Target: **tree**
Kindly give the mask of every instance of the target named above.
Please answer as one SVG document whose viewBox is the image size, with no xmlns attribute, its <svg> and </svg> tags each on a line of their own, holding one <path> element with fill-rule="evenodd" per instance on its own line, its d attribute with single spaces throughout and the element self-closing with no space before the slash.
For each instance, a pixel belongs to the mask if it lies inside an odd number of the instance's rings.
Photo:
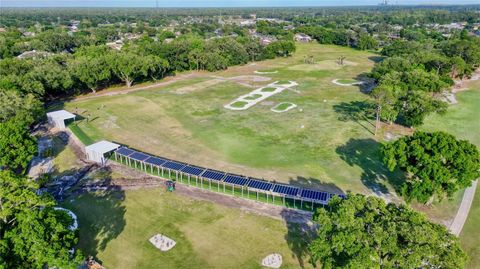
<svg viewBox="0 0 480 269">
<path fill-rule="evenodd" d="M 153 67 L 150 66 L 151 62 L 146 61 L 146 57 L 140 56 L 131 52 L 118 52 L 111 56 L 109 60 L 111 64 L 113 72 L 119 79 L 125 82 L 127 87 L 131 87 L 135 79 L 147 76 L 149 71 Z"/>
<path fill-rule="evenodd" d="M 401 194 L 406 197 L 407 201 L 415 199 L 426 204 L 435 196 L 442 198 L 445 196 L 450 197 L 457 191 L 470 186 L 473 180 L 480 176 L 480 156 L 476 146 L 464 140 L 458 140 L 452 135 L 442 132 L 437 132 L 429 133 L 416 131 L 412 136 L 403 137 L 394 142 L 383 145 L 381 151 L 383 155 L 383 161 L 392 172 L 397 167 L 406 173 L 406 178 L 401 187 Z"/>
<path fill-rule="evenodd" d="M 319 224 L 318 238 L 313 241 L 310 246 L 313 262 L 319 261 L 323 268 L 457 268 L 463 268 L 467 257 L 460 247 L 457 238 L 449 233 L 443 226 L 429 222 L 425 216 L 404 205 L 386 204 L 381 198 L 349 194 L 346 199 L 335 198 L 331 199 L 328 205 L 328 210 L 320 207 L 314 217 L 314 221 Z"/>
<path fill-rule="evenodd" d="M 6 121 L 0 123 L 0 168 L 2 169 L 13 170 L 20 169 L 24 171 L 28 165 L 29 162 L 37 151 L 36 139 L 29 134 L 28 127 L 32 122 L 26 122 L 26 120 L 18 117 L 14 117 Z"/>
<path fill-rule="evenodd" d="M 87 86 L 94 94 L 102 82 L 108 81 L 111 77 L 112 69 L 109 62 L 106 56 L 97 56 L 93 57 L 87 56 L 78 56 L 73 60 L 69 61 L 68 66 L 70 70 L 74 77 Z"/>
<path fill-rule="evenodd" d="M 33 69 L 33 76 L 36 80 L 41 82 L 46 94 L 55 95 L 66 92 L 68 90 L 73 86 L 73 82 L 70 73 L 65 67 L 54 61 L 46 61 L 41 63 Z"/>
<path fill-rule="evenodd" d="M 4 90 L 0 88 L 0 122 L 4 122 L 15 116 L 23 121 L 29 122 L 33 122 L 39 119 L 43 114 L 43 106 L 42 102 L 37 99 L 33 94 L 27 94 L 23 96 L 16 91 L 10 90 Z"/>
<path fill-rule="evenodd" d="M 73 219 L 65 212 L 53 209 L 54 201 L 48 195 L 36 195 L 38 187 L 35 182 L 29 180 L 24 177 L 16 175 L 9 171 L 0 171 L 0 268 L 76 268 L 82 259 L 82 255 L 78 252 L 72 254 L 68 253 L 77 243 L 76 231 L 69 230 L 69 226 L 73 223 Z"/>
<path fill-rule="evenodd" d="M 359 50 L 365 50 L 376 49 L 378 46 L 378 41 L 373 37 L 367 34 L 360 34 L 357 46 Z"/>
</svg>

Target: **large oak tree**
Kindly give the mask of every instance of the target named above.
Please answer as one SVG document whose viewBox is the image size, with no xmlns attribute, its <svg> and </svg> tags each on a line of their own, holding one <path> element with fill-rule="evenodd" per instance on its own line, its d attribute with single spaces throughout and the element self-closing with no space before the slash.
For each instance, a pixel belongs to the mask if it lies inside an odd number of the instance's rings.
<svg viewBox="0 0 480 269">
<path fill-rule="evenodd" d="M 349 194 L 346 199 L 334 198 L 329 202 L 328 209 L 320 208 L 313 220 L 319 225 L 317 238 L 310 245 L 313 262 L 320 262 L 323 268 L 441 268 L 463 268 L 467 257 L 460 247 L 457 238 L 450 234 L 443 226 L 429 222 L 425 216 L 404 205 L 387 204 L 380 198 Z"/>
<path fill-rule="evenodd" d="M 435 132 L 431 133 L 421 132 L 416 132 L 411 136 L 405 136 L 391 143 L 386 144 L 382 146 L 383 161 L 392 172 L 397 167 L 405 172 L 406 177 L 405 181 L 401 187 L 401 192 L 409 201 L 415 199 L 424 203 L 429 201 L 434 195 L 441 198 L 445 196 L 450 197 L 457 191 L 466 187 L 470 186 L 473 180 L 480 176 L 480 157 L 479 152 L 476 146 L 464 140 L 458 140 L 452 135 L 442 132 Z"/>
</svg>

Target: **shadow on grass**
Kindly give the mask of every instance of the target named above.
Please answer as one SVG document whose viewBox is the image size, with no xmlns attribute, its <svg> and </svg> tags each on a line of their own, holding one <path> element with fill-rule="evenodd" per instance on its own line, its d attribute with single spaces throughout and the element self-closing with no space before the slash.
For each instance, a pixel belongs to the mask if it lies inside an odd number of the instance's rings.
<svg viewBox="0 0 480 269">
<path fill-rule="evenodd" d="M 336 152 L 340 157 L 343 160 L 351 166 L 359 166 L 363 171 L 361 177 L 362 183 L 378 195 L 387 194 L 389 193 L 386 183 L 390 183 L 397 191 L 400 184 L 400 174 L 391 172 L 383 165 L 380 155 L 380 143 L 379 143 L 373 139 L 354 139 L 352 138 L 345 144 L 336 148 Z"/>
<path fill-rule="evenodd" d="M 86 256 L 93 255 L 97 261 L 99 261 L 97 256 L 99 252 L 104 251 L 108 243 L 117 237 L 123 230 L 126 224 L 125 217 L 126 208 L 123 204 L 124 196 L 124 191 L 112 183 L 111 172 L 110 168 L 104 166 L 90 174 L 80 182 L 69 198 L 68 207 L 77 215 L 79 222 L 79 242 L 78 246 Z"/>
<path fill-rule="evenodd" d="M 316 231 L 315 226 L 311 226 L 306 223 L 294 222 L 289 221 L 291 213 L 286 209 L 280 212 L 286 223 L 287 230 L 287 234 L 285 235 L 285 239 L 289 247 L 293 254 L 293 258 L 297 260 L 301 268 L 305 268 L 306 263 L 312 263 L 311 254 L 309 250 L 309 246 L 311 242 L 315 239 L 316 235 Z"/>
<path fill-rule="evenodd" d="M 338 186 L 333 183 L 329 182 L 325 182 L 315 178 L 308 178 L 300 176 L 295 177 L 297 178 L 290 178 L 289 180 L 289 184 L 299 187 L 304 188 L 315 189 L 332 193 L 340 194 L 344 194 L 344 193 Z"/>
<path fill-rule="evenodd" d="M 309 245 L 316 237 L 317 232 L 316 227 L 311 221 L 313 212 L 309 211 L 300 211 L 286 208 L 282 210 L 281 215 L 286 224 L 287 232 L 285 239 L 289 247 L 293 254 L 292 258 L 297 260 L 301 268 L 305 268 L 307 264 L 316 267 L 312 262 L 311 254 L 309 250 Z M 298 176 L 298 177 L 289 179 L 289 184 L 303 188 L 315 189 L 331 193 L 344 194 L 344 192 L 336 185 L 330 182 L 324 182 L 315 178 L 309 178 Z"/>
<path fill-rule="evenodd" d="M 375 128 L 374 118 L 375 112 L 375 106 L 367 101 L 353 101 L 349 102 L 342 102 L 338 104 L 333 105 L 333 108 L 336 113 L 339 114 L 338 119 L 341 121 L 352 121 L 358 124 L 370 133 L 374 135 L 374 130 L 371 130 Z"/>
</svg>

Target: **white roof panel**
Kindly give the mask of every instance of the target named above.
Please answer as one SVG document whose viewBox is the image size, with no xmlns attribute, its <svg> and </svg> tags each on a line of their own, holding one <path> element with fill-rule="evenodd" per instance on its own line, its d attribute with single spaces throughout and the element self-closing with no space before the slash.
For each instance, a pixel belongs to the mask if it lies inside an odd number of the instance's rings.
<svg viewBox="0 0 480 269">
<path fill-rule="evenodd" d="M 55 111 L 47 113 L 47 117 L 48 116 L 52 118 L 59 119 L 64 119 L 62 120 L 74 118 L 76 117 L 76 115 L 65 110 L 57 110 L 59 111 Z"/>
<path fill-rule="evenodd" d="M 118 144 L 103 140 L 85 147 L 86 150 L 88 151 L 92 151 L 97 152 L 102 154 L 115 150 L 121 146 Z"/>
</svg>

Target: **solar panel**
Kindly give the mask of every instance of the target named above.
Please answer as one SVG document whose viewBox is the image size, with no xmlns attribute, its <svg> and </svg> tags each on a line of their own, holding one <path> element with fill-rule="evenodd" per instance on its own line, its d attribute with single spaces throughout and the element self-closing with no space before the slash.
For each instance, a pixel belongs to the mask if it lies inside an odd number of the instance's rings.
<svg viewBox="0 0 480 269">
<path fill-rule="evenodd" d="M 139 152 L 134 152 L 134 153 L 129 156 L 129 157 L 138 161 L 143 161 L 150 157 L 149 155 Z"/>
<path fill-rule="evenodd" d="M 224 182 L 236 185 L 243 186 L 248 182 L 248 179 L 246 177 L 242 176 L 235 175 L 231 174 L 227 174 L 227 175 L 224 180 Z"/>
<path fill-rule="evenodd" d="M 268 182 L 261 180 L 254 179 L 250 179 L 250 180 L 247 185 L 249 188 L 253 188 L 261 190 L 268 191 L 272 188 L 273 184 L 273 183 Z"/>
<path fill-rule="evenodd" d="M 174 170 L 179 170 L 185 166 L 185 164 L 173 161 L 167 161 L 166 163 L 162 164 L 163 167 L 168 168 Z"/>
<path fill-rule="evenodd" d="M 166 160 L 156 157 L 149 157 L 149 158 L 145 160 L 145 162 L 153 165 L 160 166 L 164 163 L 166 162 Z"/>
<path fill-rule="evenodd" d="M 136 152 L 132 150 L 124 147 L 122 147 L 118 149 L 117 150 L 116 152 L 121 155 L 128 156 L 133 153 Z"/>
<path fill-rule="evenodd" d="M 205 168 L 196 167 L 196 166 L 187 165 L 181 169 L 182 172 L 193 175 L 197 176 L 201 174 L 205 169 Z"/>
<path fill-rule="evenodd" d="M 207 169 L 207 171 L 206 169 L 202 175 L 202 177 L 214 180 L 218 180 L 219 181 L 224 177 L 225 173 L 223 172 Z"/>
<path fill-rule="evenodd" d="M 313 190 L 307 189 L 302 189 L 300 196 L 303 198 L 305 198 L 315 200 L 326 201 L 329 197 L 328 193 L 320 191 Z"/>
<path fill-rule="evenodd" d="M 292 196 L 296 196 L 298 192 L 299 188 L 292 186 L 287 185 L 275 184 L 273 190 L 273 192 Z"/>
</svg>

